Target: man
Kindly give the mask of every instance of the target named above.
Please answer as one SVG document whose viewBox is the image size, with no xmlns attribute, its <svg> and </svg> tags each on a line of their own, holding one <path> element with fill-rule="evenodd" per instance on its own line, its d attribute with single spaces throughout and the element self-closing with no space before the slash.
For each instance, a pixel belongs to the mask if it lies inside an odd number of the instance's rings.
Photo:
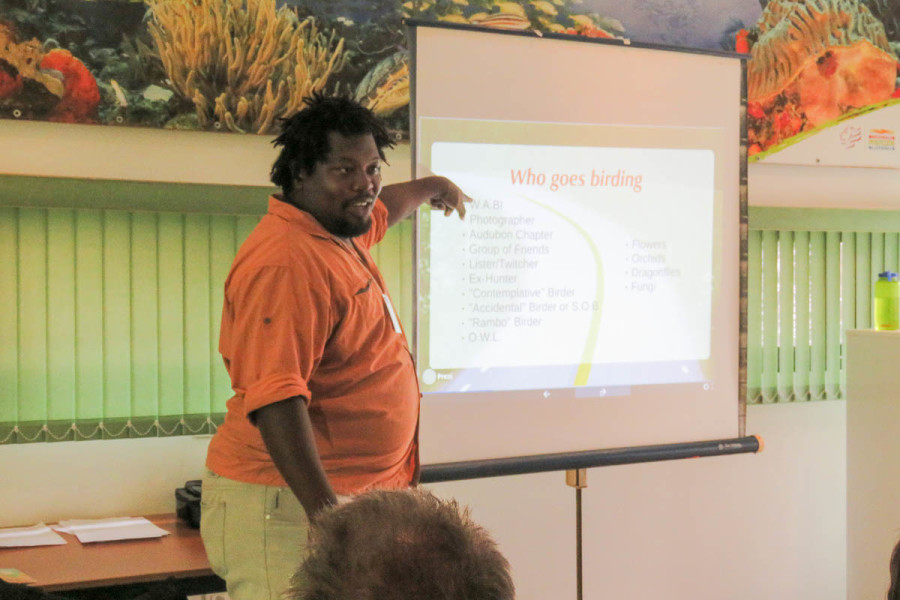
<svg viewBox="0 0 900 600">
<path fill-rule="evenodd" d="M 441 500 L 429 493 L 416 490 L 371 492 L 358 497 L 349 503 L 323 512 L 313 525 L 309 555 L 298 571 L 293 585 L 285 596 L 287 600 L 514 600 L 515 594 L 508 563 L 485 530 L 470 520 L 468 510 L 461 513 L 456 502 Z"/>
<path fill-rule="evenodd" d="M 236 394 L 229 400 L 225 420 L 210 443 L 202 495 L 201 530 L 212 568 L 226 580 L 231 600 L 275 600 L 286 587 L 302 555 L 309 520 L 339 498 L 374 488 L 405 488 L 417 482 L 419 393 L 413 361 L 383 280 L 368 251 L 392 226 L 424 203 L 464 217 L 466 196 L 446 178 L 430 177 L 382 188 L 380 172 L 385 148 L 393 145 L 383 124 L 371 112 L 349 99 L 312 95 L 304 109 L 284 122 L 275 144 L 283 148 L 272 169 L 271 180 L 283 190 L 269 199 L 269 210 L 238 251 L 226 281 L 219 348 Z"/>
</svg>

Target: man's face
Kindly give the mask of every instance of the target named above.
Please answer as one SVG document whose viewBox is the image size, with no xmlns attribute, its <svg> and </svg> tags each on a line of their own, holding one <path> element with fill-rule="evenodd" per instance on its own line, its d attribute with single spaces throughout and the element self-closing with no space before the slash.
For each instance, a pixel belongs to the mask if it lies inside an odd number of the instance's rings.
<svg viewBox="0 0 900 600">
<path fill-rule="evenodd" d="M 353 237 L 366 233 L 371 226 L 372 208 L 381 188 L 381 159 L 372 134 L 348 137 L 332 131 L 329 135 L 330 152 L 324 161 L 316 164 L 311 174 L 301 174 L 296 181 L 291 200 L 295 205 L 308 212 L 329 232 L 340 237 Z"/>
</svg>

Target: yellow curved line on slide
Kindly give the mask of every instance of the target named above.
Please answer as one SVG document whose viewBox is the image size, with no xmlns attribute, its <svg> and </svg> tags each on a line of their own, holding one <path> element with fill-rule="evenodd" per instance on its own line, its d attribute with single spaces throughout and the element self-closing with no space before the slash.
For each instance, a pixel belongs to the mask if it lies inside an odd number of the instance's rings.
<svg viewBox="0 0 900 600">
<path fill-rule="evenodd" d="M 589 234 L 577 223 L 566 215 L 546 205 L 531 198 L 522 197 L 526 200 L 558 216 L 572 226 L 586 241 L 595 259 L 597 284 L 595 296 L 598 308 L 590 322 L 581 361 L 577 369 L 574 386 L 583 386 L 587 384 L 591 368 L 593 355 L 597 340 L 602 313 L 603 295 L 603 265 L 601 257 Z"/>
</svg>

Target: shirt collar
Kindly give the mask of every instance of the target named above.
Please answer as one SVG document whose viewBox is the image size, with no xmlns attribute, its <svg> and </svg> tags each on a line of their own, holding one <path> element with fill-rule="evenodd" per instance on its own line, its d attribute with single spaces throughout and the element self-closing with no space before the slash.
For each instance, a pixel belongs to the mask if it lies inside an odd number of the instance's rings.
<svg viewBox="0 0 900 600">
<path fill-rule="evenodd" d="M 268 213 L 274 216 L 285 220 L 290 223 L 298 225 L 307 233 L 313 236 L 325 239 L 334 239 L 334 236 L 330 233 L 309 213 L 283 200 L 282 194 L 274 194 L 269 197 L 268 208 Z"/>
</svg>

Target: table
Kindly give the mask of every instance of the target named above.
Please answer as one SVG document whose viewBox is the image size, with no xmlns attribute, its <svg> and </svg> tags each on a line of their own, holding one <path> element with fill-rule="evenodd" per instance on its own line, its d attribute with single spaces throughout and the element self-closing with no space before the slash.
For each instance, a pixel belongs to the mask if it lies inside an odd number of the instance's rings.
<svg viewBox="0 0 900 600">
<path fill-rule="evenodd" d="M 68 543 L 64 545 L 0 549 L 0 568 L 15 568 L 36 580 L 36 586 L 52 592 L 154 582 L 174 577 L 178 579 L 203 579 L 216 588 L 208 591 L 224 591 L 224 584 L 212 572 L 198 531 L 178 520 L 173 514 L 147 516 L 148 520 L 172 534 L 160 538 L 83 544 L 73 535 L 61 533 Z"/>
</svg>

